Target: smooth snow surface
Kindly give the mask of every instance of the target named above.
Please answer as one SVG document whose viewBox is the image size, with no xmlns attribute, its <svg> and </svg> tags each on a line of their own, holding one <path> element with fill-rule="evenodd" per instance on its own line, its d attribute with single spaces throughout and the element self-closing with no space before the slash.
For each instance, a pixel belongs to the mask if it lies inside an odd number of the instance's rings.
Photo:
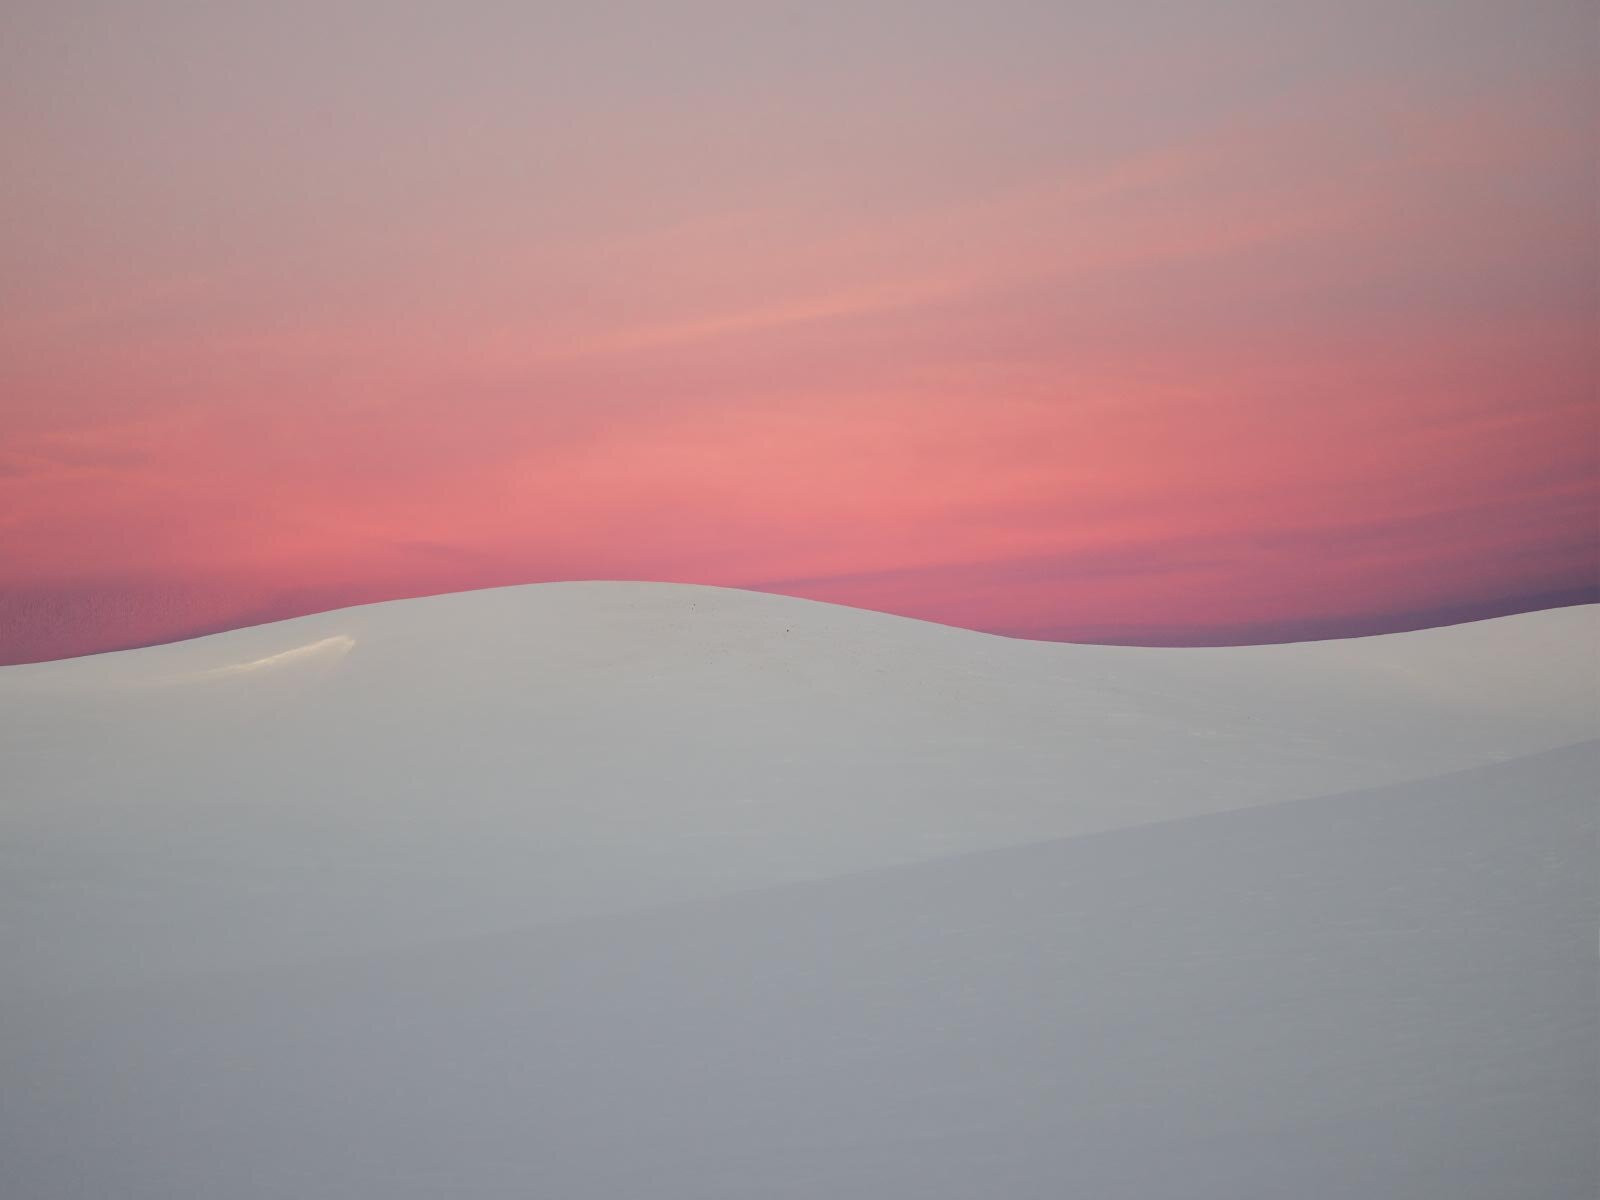
<svg viewBox="0 0 1600 1200">
<path fill-rule="evenodd" d="M 365 606 L 148 649 L 0 670 L 0 752 L 8 793 L 1 818 L 0 954 L 33 989 L 297 961 L 556 920 L 1423 777 L 1576 742 L 1600 733 L 1594 677 L 1600 609 L 1574 608 L 1389 637 L 1236 649 L 1156 650 L 1024 642 L 830 605 L 719 588 L 592 582 L 530 586 Z"/>
<path fill-rule="evenodd" d="M 0 1195 L 19 1200 L 450 1197 L 863 1197 L 1593 1197 L 1600 1094 L 1600 1000 L 1595 993 L 1597 616 L 1591 605 L 1390 637 L 1250 648 L 1151 650 L 1016 641 L 804 601 L 704 587 L 595 583 L 514 588 L 355 608 L 163 647 L 0 670 L 0 948 L 9 974 L 0 1024 Z"/>
<path fill-rule="evenodd" d="M 1599 1170 L 1600 1008 L 1594 989 L 1595 743 L 1438 780 L 1220 814 L 461 943 L 319 965 L 97 993 L 11 1014 L 0 1115 L 0 1193 L 18 1200 L 513 1200 L 778 1200 L 1283 1200 L 1593 1200 Z"/>
</svg>

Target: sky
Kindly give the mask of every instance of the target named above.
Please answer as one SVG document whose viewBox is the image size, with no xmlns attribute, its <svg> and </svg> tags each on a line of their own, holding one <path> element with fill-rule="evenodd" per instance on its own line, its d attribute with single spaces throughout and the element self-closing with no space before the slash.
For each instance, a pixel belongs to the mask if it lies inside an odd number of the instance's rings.
<svg viewBox="0 0 1600 1200">
<path fill-rule="evenodd" d="M 572 3 L 13 1 L 0 20 L 0 663 L 38 660 L 156 642 L 369 601 L 548 579 L 651 579 L 772 590 L 1018 636 L 1150 644 L 1211 644 L 1363 635 L 1600 597 L 1600 163 L 1593 132 L 1600 66 L 1588 0 L 1219 0 L 1209 3 L 906 0 Z"/>
</svg>

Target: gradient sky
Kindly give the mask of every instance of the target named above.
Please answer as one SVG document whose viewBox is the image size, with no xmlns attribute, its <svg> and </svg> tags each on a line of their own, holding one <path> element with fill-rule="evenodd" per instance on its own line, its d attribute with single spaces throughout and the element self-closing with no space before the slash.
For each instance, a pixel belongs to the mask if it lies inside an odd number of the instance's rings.
<svg viewBox="0 0 1600 1200">
<path fill-rule="evenodd" d="M 1600 88 L 1591 0 L 1236 0 L 1199 4 L 1002 2 L 234 3 L 19 1 L 0 14 L 0 128 L 6 163 L 0 230 L 0 663 L 88 653 L 376 599 L 554 578 L 689 580 L 779 591 L 1025 636 L 1135 642 L 1212 642 L 1368 633 L 1596 596 L 1600 261 L 1595 114 Z"/>
</svg>

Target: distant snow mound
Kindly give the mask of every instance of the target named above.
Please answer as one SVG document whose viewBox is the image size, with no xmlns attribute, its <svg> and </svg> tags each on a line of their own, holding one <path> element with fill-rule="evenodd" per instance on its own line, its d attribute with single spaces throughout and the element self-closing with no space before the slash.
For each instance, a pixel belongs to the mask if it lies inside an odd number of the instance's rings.
<svg viewBox="0 0 1600 1200">
<path fill-rule="evenodd" d="M 0 755 L 7 782 L 0 828 L 12 865 L 0 875 L 0 955 L 42 992 L 326 957 L 659 906 L 663 903 L 1417 779 L 1577 743 L 1600 732 L 1595 686 L 1600 607 L 1569 608 L 1401 635 L 1277 646 L 1184 650 L 1069 645 L 1002 638 L 865 611 L 730 589 L 641 583 L 567 583 L 500 589 L 358 607 L 147 649 L 0 669 Z"/>
</svg>

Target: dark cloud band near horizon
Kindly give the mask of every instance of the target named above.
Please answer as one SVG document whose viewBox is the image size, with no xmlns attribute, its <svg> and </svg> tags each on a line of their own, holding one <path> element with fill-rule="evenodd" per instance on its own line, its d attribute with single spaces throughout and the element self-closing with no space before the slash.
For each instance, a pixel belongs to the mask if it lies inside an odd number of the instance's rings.
<svg viewBox="0 0 1600 1200">
<path fill-rule="evenodd" d="M 557 579 L 654 579 L 774 590 L 1019 636 L 1145 644 L 1215 644 L 1380 632 L 1596 599 L 1600 591 L 1600 167 L 1591 127 L 1600 78 L 1586 2 L 1230 0 L 1207 6 L 932 2 L 517 5 L 95 3 L 13 4 L 0 19 L 0 128 L 11 163 L 0 240 L 0 664 L 157 642 L 361 602 Z"/>
</svg>

